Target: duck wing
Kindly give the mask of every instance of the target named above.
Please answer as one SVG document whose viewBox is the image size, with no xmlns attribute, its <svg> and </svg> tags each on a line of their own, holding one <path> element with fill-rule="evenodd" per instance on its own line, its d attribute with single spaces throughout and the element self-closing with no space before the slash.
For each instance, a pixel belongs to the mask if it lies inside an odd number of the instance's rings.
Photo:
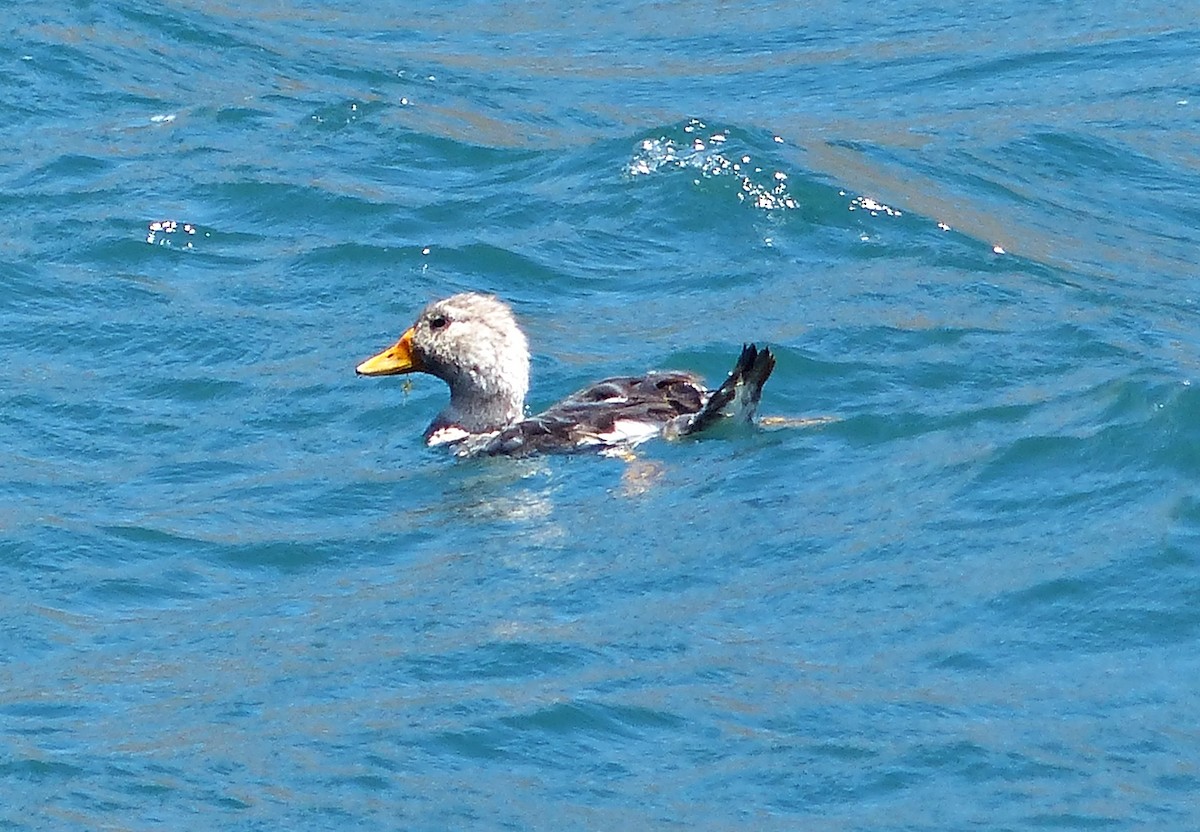
<svg viewBox="0 0 1200 832">
<path fill-rule="evenodd" d="M 769 349 L 746 344 L 728 378 L 715 390 L 707 390 L 698 376 L 683 372 L 655 372 L 644 376 L 609 378 L 586 387 L 543 412 L 513 424 L 469 446 L 468 454 L 522 456 L 543 453 L 567 453 L 632 447 L 659 434 L 672 438 L 695 434 L 726 418 L 749 422 L 754 418 L 763 387 L 775 367 L 775 358 Z"/>
<path fill-rule="evenodd" d="M 572 452 L 604 449 L 608 447 L 635 445 L 660 433 L 665 425 L 680 417 L 698 413 L 709 395 L 698 376 L 681 372 L 656 372 L 640 377 L 620 377 L 605 379 L 580 390 L 546 410 L 503 429 L 489 440 L 477 453 L 520 456 L 543 452 Z"/>
</svg>

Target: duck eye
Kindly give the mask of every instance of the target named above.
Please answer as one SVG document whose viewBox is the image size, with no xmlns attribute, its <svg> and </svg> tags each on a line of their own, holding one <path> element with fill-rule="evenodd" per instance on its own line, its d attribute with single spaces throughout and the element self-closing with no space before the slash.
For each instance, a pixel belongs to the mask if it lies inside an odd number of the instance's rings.
<svg viewBox="0 0 1200 832">
<path fill-rule="evenodd" d="M 447 326 L 449 321 L 445 315 L 440 315 L 440 314 L 431 318 L 429 322 L 430 328 L 435 331 L 441 330 Z"/>
</svg>

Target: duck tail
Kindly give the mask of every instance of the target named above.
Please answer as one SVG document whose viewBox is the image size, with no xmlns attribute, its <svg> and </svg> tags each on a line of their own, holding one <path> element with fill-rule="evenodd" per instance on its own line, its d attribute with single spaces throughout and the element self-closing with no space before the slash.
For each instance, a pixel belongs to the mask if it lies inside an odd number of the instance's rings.
<svg viewBox="0 0 1200 832">
<path fill-rule="evenodd" d="M 753 420 L 760 400 L 763 387 L 773 371 L 776 360 L 768 348 L 759 349 L 755 344 L 745 344 L 737 362 L 726 380 L 709 397 L 698 412 L 676 419 L 680 423 L 671 426 L 670 434 L 681 436 L 697 433 L 726 418 L 748 423 Z"/>
</svg>

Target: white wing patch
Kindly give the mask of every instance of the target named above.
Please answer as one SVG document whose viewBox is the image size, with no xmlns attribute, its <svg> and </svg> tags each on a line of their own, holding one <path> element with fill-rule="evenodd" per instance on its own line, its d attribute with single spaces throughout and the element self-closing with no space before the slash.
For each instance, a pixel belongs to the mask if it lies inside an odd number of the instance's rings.
<svg viewBox="0 0 1200 832">
<path fill-rule="evenodd" d="M 471 433 L 460 427 L 452 425 L 440 428 L 432 433 L 427 440 L 427 445 L 433 447 L 441 445 L 460 441 L 469 436 Z"/>
<path fill-rule="evenodd" d="M 589 438 L 593 440 L 586 444 L 620 445 L 634 446 L 658 435 L 662 429 L 660 424 L 629 419 L 619 419 L 614 421 L 613 428 L 610 432 L 592 434 Z"/>
</svg>

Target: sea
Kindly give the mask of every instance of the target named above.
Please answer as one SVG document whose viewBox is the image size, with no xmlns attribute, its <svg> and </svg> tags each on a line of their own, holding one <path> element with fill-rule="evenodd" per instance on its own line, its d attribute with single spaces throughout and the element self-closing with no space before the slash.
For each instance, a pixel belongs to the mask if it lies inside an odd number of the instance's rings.
<svg viewBox="0 0 1200 832">
<path fill-rule="evenodd" d="M 1178 0 L 1121 3 L 712 0 L 589 3 L 300 0 L 14 0 L 5 5 L 0 61 L 0 830 L 1198 830 L 1200 813 L 1200 7 Z M 448 391 L 435 377 L 356 378 L 355 365 L 394 342 L 427 302 L 464 290 L 498 294 L 512 305 L 532 344 L 532 412 L 601 377 L 683 368 L 719 384 L 749 341 L 778 357 L 754 427 L 727 425 L 699 437 L 642 444 L 633 455 L 460 459 L 421 440 Z"/>
</svg>

